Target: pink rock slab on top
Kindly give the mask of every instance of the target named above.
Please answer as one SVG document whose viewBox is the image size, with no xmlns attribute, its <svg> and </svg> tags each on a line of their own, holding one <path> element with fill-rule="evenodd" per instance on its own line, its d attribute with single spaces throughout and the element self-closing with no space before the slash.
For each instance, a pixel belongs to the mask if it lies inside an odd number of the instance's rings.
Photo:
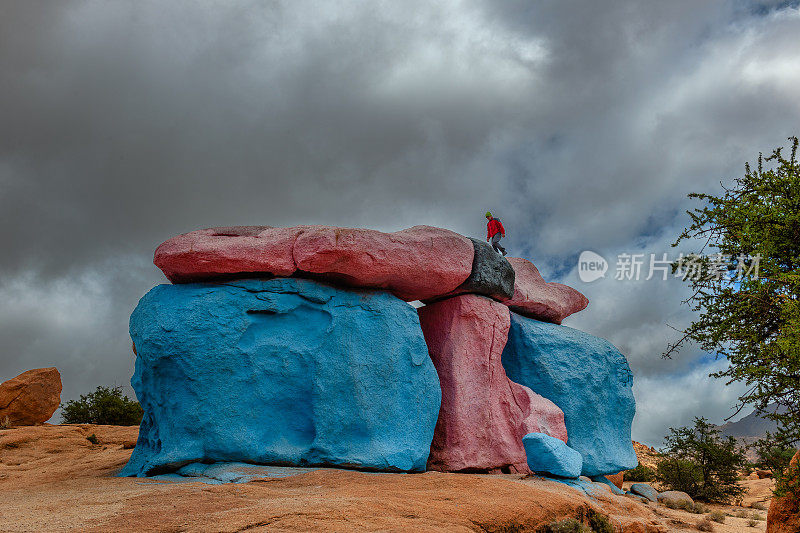
<svg viewBox="0 0 800 533">
<path fill-rule="evenodd" d="M 351 286 L 387 290 L 408 301 L 432 298 L 454 290 L 470 275 L 474 253 L 473 245 L 469 239 L 449 230 L 427 226 L 418 226 L 392 233 L 363 229 L 340 228 L 327 226 L 299 226 L 288 228 L 276 228 L 265 226 L 241 226 L 199 230 L 175 237 L 163 243 L 155 252 L 154 262 L 173 283 L 182 283 L 267 275 L 284 276 L 301 275 Z"/>
<path fill-rule="evenodd" d="M 519 314 L 540 320 L 559 324 L 568 316 L 584 309 L 589 303 L 588 299 L 581 293 L 575 289 L 563 284 L 545 281 L 534 264 L 525 259 L 509 257 L 508 259 L 515 271 L 515 287 L 513 299 L 502 302 Z"/>
</svg>

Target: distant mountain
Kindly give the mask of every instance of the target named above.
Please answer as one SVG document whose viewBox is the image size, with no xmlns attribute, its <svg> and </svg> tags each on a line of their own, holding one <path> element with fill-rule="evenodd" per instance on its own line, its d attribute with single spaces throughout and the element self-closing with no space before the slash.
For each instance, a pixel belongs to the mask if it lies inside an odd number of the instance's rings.
<svg viewBox="0 0 800 533">
<path fill-rule="evenodd" d="M 777 422 L 762 417 L 754 412 L 735 422 L 729 422 L 721 426 L 717 426 L 723 436 L 729 436 L 743 440 L 754 441 L 764 437 L 767 432 L 775 433 L 777 429 Z M 774 404 L 767 409 L 770 411 L 777 411 L 777 408 Z"/>
</svg>

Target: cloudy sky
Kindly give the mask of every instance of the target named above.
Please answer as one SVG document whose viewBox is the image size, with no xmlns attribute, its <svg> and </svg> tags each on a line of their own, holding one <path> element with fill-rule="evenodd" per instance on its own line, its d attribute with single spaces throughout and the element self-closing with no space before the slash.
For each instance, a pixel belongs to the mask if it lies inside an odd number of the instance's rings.
<svg viewBox="0 0 800 533">
<path fill-rule="evenodd" d="M 0 0 L 0 381 L 35 367 L 57 366 L 63 375 L 65 401 L 102 384 L 127 385 L 134 366 L 126 322 L 139 297 L 166 278 L 151 264 L 154 247 L 174 234 L 216 225 L 317 223 L 394 230 L 418 224 L 439 225 L 474 237 L 483 235 L 487 208 L 503 218 L 510 252 L 532 259 L 547 277 L 571 284 L 591 298 L 589 308 L 565 323 L 611 339 L 628 357 L 636 377 L 637 414 L 633 438 L 658 446 L 667 426 L 684 425 L 700 414 L 720 424 L 742 389 L 706 377 L 724 364 L 690 347 L 668 362 L 659 355 L 692 316 L 681 304 L 686 288 L 677 280 L 615 281 L 616 256 L 621 253 L 677 253 L 668 246 L 686 223 L 689 191 L 718 191 L 721 183 L 741 174 L 744 163 L 800 134 L 800 12 L 797 2 L 696 0 L 661 2 L 620 1 L 258 2 L 61 1 Z M 583 249 L 598 252 L 610 262 L 606 278 L 587 284 L 577 279 L 577 256 Z"/>
</svg>

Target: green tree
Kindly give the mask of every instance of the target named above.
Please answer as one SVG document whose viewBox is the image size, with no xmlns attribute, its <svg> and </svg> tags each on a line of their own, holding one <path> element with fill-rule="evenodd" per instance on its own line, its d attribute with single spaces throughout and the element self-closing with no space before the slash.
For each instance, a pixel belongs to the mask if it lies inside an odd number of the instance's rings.
<svg viewBox="0 0 800 533">
<path fill-rule="evenodd" d="M 121 387 L 110 387 L 98 386 L 94 392 L 84 395 L 80 395 L 80 400 L 71 400 L 62 405 L 62 422 L 67 424 L 76 423 L 119 425 L 137 425 L 142 421 L 143 411 L 139 403 L 123 395 Z"/>
<path fill-rule="evenodd" d="M 727 502 L 743 493 L 745 489 L 738 483 L 739 476 L 738 472 L 747 462 L 744 452 L 738 448 L 735 439 L 729 437 L 722 439 L 719 431 L 704 418 L 695 418 L 694 425 L 676 429 L 670 427 L 670 434 L 666 437 L 664 451 L 666 458 L 659 463 L 656 473 L 657 480 L 671 490 L 680 490 L 699 500 L 723 502 Z"/>
<path fill-rule="evenodd" d="M 672 245 L 699 243 L 697 252 L 676 262 L 672 268 L 684 274 L 684 280 L 690 284 L 693 293 L 686 301 L 698 316 L 683 333 L 683 337 L 667 349 L 663 357 L 669 357 L 686 342 L 694 341 L 704 350 L 728 361 L 731 365 L 711 376 L 745 383 L 749 389 L 740 397 L 741 405 L 752 404 L 764 416 L 778 422 L 778 437 L 785 447 L 800 442 L 800 173 L 797 160 L 798 139 L 791 136 L 790 156 L 785 158 L 781 147 L 765 158 L 759 155 L 755 171 L 746 163 L 744 177 L 738 179 L 719 196 L 694 192 L 688 196 L 704 202 L 703 206 L 688 212 L 692 222 Z M 773 403 L 783 409 L 766 409 Z"/>
</svg>

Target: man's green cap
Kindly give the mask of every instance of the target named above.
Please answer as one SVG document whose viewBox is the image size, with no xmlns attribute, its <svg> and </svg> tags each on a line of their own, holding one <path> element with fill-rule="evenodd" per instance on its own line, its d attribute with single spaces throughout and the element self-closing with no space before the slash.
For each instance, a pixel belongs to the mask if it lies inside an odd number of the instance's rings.
<svg viewBox="0 0 800 533">
<path fill-rule="evenodd" d="M 485 215 L 487 217 L 491 217 L 492 215 L 492 213 L 488 211 L 487 211 Z"/>
</svg>

